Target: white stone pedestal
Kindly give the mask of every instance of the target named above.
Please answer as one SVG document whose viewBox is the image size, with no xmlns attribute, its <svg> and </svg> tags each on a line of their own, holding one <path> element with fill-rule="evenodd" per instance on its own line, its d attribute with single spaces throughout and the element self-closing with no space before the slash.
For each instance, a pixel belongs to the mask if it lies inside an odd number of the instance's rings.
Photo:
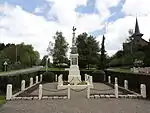
<svg viewBox="0 0 150 113">
<path fill-rule="evenodd" d="M 68 77 L 68 82 L 71 84 L 77 85 L 78 83 L 83 82 L 81 80 L 81 76 L 72 76 L 72 75 Z"/>
<path fill-rule="evenodd" d="M 72 83 L 76 85 L 81 82 L 82 82 L 81 79 L 79 67 L 76 65 L 71 65 L 69 70 L 68 81 L 69 83 L 70 81 L 70 85 Z"/>
</svg>

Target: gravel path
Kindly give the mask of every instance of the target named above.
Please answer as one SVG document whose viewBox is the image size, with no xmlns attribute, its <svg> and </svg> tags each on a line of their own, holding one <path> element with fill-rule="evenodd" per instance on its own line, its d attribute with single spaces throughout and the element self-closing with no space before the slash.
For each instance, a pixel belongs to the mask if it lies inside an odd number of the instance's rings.
<svg viewBox="0 0 150 113">
<path fill-rule="evenodd" d="M 0 113 L 150 113 L 150 101 L 139 100 L 135 100 L 115 99 L 92 99 L 88 100 L 84 98 L 80 99 L 73 99 L 73 98 L 70 100 L 44 100 L 38 101 L 40 100 L 28 101 L 11 101 L 6 104 L 1 108 L 0 109 Z"/>
<path fill-rule="evenodd" d="M 45 83 L 47 84 L 43 84 L 43 88 L 47 90 L 43 90 L 43 95 L 67 95 L 67 90 L 58 91 L 59 92 L 46 91 L 48 90 L 52 90 L 57 91 L 57 88 L 56 90 L 57 86 L 57 83 Z M 99 89 L 97 90 L 95 90 L 91 89 L 91 94 L 105 93 L 106 94 L 114 94 L 114 90 L 110 87 L 109 86 L 102 83 L 94 83 L 94 89 Z M 77 92 L 71 90 L 71 96 L 74 97 L 78 98 L 78 96 L 83 97 L 81 98 L 86 98 L 86 90 L 84 90 L 78 93 L 79 92 L 75 93 Z M 38 95 L 38 90 L 40 89 L 38 89 L 34 91 L 30 94 L 33 95 Z M 107 91 L 97 91 L 99 90 L 105 90 Z M 122 92 L 119 92 L 119 94 L 122 94 Z"/>
<path fill-rule="evenodd" d="M 53 91 L 57 91 L 56 87 L 57 89 L 57 83 L 45 83 L 47 84 L 43 84 L 43 88 L 46 90 L 43 90 L 43 95 L 67 95 L 67 90 L 64 90 L 56 92 L 51 92 Z M 31 93 L 31 95 L 38 95 L 39 89 L 36 90 Z M 49 92 L 49 90 L 50 90 L 50 91 Z"/>
<path fill-rule="evenodd" d="M 71 99 L 69 100 L 62 100 L 64 99 L 59 100 L 55 100 L 51 99 L 47 100 L 26 100 L 10 101 L 0 108 L 0 113 L 150 113 L 150 101 L 134 99 L 86 99 L 86 89 L 85 91 L 79 92 L 71 92 Z M 96 88 L 100 88 L 100 86 L 104 88 L 109 88 L 108 86 L 100 84 L 102 85 L 98 86 L 100 85 L 96 85 Z M 56 84 L 54 83 L 55 84 L 47 85 L 45 86 L 55 88 Z M 32 93 L 36 93 L 36 90 L 35 92 Z"/>
</svg>

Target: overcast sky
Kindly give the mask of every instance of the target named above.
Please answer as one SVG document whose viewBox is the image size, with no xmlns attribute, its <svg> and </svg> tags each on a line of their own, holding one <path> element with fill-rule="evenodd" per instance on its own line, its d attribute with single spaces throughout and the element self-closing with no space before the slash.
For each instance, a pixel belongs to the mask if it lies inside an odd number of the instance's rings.
<svg viewBox="0 0 150 113">
<path fill-rule="evenodd" d="M 53 37 L 56 31 L 62 31 L 68 42 L 71 46 L 72 32 L 72 27 L 73 25 L 77 27 L 76 35 L 80 34 L 78 33 L 87 32 L 96 37 L 97 40 L 101 42 L 103 33 L 105 34 L 106 40 L 106 50 L 109 55 L 111 55 L 117 51 L 117 50 L 122 49 L 122 44 L 128 36 L 128 29 L 134 29 L 136 16 L 137 16 L 139 21 L 140 31 L 144 34 L 143 38 L 149 41 L 150 35 L 150 7 L 149 9 L 150 4 L 150 0 L 0 0 L 0 42 L 7 43 L 15 43 L 17 44 L 23 42 L 26 44 L 32 44 L 36 50 L 40 52 L 41 57 L 46 54 L 46 51 L 49 41 L 53 41 Z"/>
</svg>

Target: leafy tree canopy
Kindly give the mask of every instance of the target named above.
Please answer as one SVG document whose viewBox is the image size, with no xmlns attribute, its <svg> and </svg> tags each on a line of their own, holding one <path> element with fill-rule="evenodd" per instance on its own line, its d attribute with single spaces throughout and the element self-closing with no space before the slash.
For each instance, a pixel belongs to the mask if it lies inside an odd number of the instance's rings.
<svg viewBox="0 0 150 113">
<path fill-rule="evenodd" d="M 61 63 L 67 63 L 68 62 L 66 54 L 68 50 L 68 43 L 67 43 L 65 38 L 62 33 L 63 32 L 59 32 L 57 31 L 54 37 L 53 37 L 55 41 L 53 50 L 52 51 L 54 52 L 50 52 L 54 55 L 52 55 L 53 59 L 53 63 L 57 65 L 59 65 Z"/>
<path fill-rule="evenodd" d="M 98 60 L 98 56 L 100 51 L 99 44 L 95 38 L 96 37 L 94 37 L 90 35 L 89 37 L 87 33 L 83 33 L 79 35 L 78 34 L 77 41 L 77 45 L 79 57 L 79 64 L 80 68 L 83 68 L 88 67 L 88 69 L 90 65 L 94 65 L 97 64 Z"/>
</svg>

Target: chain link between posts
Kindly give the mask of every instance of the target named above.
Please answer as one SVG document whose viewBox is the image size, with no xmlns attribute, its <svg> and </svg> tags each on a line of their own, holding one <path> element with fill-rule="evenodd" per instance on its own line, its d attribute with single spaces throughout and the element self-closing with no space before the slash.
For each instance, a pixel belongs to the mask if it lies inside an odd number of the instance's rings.
<svg viewBox="0 0 150 113">
<path fill-rule="evenodd" d="M 53 90 L 42 88 L 43 90 L 51 92 L 57 92 L 67 90 L 67 88 L 65 89 L 54 90 L 53 88 Z"/>
<path fill-rule="evenodd" d="M 77 78 L 79 82 L 82 82 L 78 77 Z"/>
<path fill-rule="evenodd" d="M 96 89 L 92 89 L 90 90 L 97 91 L 110 91 L 115 89 L 110 88 L 112 89 L 102 89 L 104 90 Z"/>
<path fill-rule="evenodd" d="M 73 81 L 74 77 L 71 79 L 72 80 L 68 82 L 71 83 Z"/>
<path fill-rule="evenodd" d="M 76 90 L 72 88 L 70 88 L 72 91 L 77 92 L 81 92 L 87 89 L 87 87 L 85 88 L 80 90 Z"/>
</svg>

